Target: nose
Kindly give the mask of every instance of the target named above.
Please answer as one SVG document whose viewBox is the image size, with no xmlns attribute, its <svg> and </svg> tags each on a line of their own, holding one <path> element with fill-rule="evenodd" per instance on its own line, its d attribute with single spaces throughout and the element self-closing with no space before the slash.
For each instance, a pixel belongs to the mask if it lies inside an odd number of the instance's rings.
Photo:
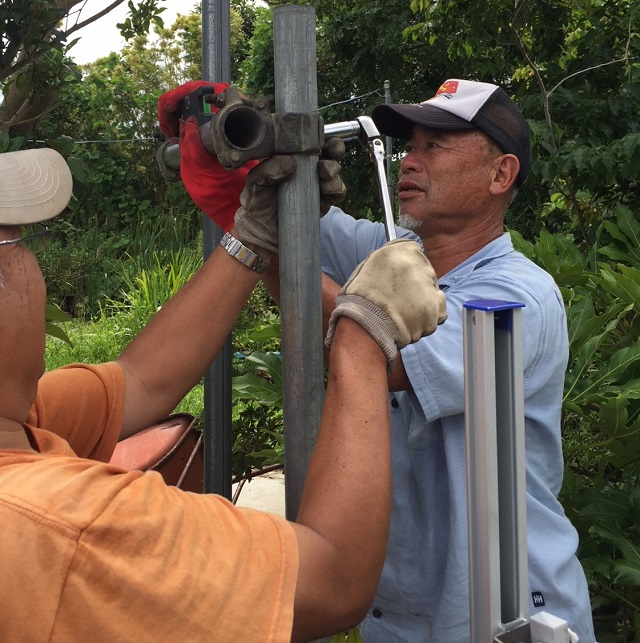
<svg viewBox="0 0 640 643">
<path fill-rule="evenodd" d="M 400 160 L 400 169 L 402 174 L 412 171 L 416 172 L 420 171 L 421 166 L 418 155 L 414 150 L 410 151 L 406 151 L 404 157 Z"/>
</svg>

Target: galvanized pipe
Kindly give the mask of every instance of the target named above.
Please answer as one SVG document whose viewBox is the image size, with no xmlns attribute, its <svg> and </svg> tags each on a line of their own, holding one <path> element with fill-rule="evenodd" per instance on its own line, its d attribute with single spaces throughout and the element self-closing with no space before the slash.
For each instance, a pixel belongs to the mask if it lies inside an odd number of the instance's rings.
<svg viewBox="0 0 640 643">
<path fill-rule="evenodd" d="M 232 350 L 230 337 L 224 344 L 222 350 L 207 371 L 204 378 L 204 490 L 208 493 L 217 493 L 231 500 L 232 486 L 231 454 L 232 442 L 231 417 L 231 364 Z M 214 82 L 230 82 L 230 4 L 229 0 L 202 0 L 202 33 L 203 79 Z M 203 220 L 203 254 L 205 261 L 218 244 L 222 236 L 222 230 L 212 221 L 204 215 Z"/>
<path fill-rule="evenodd" d="M 281 289 L 285 466 L 285 494 L 287 519 L 295 520 L 299 507 L 306 473 L 318 430 L 324 396 L 319 225 L 319 195 L 317 169 L 318 156 L 305 154 L 295 155 L 298 169 L 293 180 L 280 187 L 278 197 Z M 275 96 L 276 112 L 317 112 L 317 107 L 315 10 L 308 6 L 284 5 L 273 10 Z"/>
</svg>

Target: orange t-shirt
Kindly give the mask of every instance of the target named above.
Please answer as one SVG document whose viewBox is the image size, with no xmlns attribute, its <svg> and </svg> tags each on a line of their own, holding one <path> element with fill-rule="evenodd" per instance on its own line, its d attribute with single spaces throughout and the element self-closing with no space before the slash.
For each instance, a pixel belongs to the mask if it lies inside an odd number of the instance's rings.
<svg viewBox="0 0 640 643">
<path fill-rule="evenodd" d="M 141 642 L 208 641 L 290 641 L 298 564 L 297 542 L 292 527 L 281 517 L 236 507 L 220 496 L 188 493 L 166 485 L 158 472 L 126 472 L 112 465 L 78 458 L 64 440 L 50 432 L 27 426 L 40 453 L 0 449 L 0 631 L 2 640 L 49 641 L 132 641 Z M 103 368 L 80 369 L 85 375 L 75 374 L 77 384 L 84 378 L 104 380 L 102 394 L 95 395 L 96 385 L 89 385 L 96 398 L 88 406 L 81 385 L 71 397 L 93 412 L 83 419 L 78 413 L 77 420 L 90 427 L 92 418 L 121 417 L 123 379 L 116 364 Z M 57 412 L 45 404 L 55 372 L 50 374 L 30 417 L 58 419 L 69 412 Z M 60 432 L 102 456 L 102 437 L 82 437 L 82 425 Z"/>
<path fill-rule="evenodd" d="M 43 428 L 65 439 L 71 447 L 74 453 L 80 457 L 108 462 L 118 440 L 122 424 L 125 382 L 122 370 L 116 362 L 97 365 L 76 364 L 49 371 L 39 381 L 36 399 L 27 418 L 27 424 L 34 427 Z"/>
</svg>

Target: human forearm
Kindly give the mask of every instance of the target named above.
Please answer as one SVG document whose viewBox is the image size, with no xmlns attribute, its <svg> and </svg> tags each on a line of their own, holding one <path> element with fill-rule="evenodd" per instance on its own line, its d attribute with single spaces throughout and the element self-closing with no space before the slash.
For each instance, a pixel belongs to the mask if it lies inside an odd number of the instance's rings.
<svg viewBox="0 0 640 643">
<path fill-rule="evenodd" d="M 302 640 L 327 634 L 327 627 L 338 623 L 338 628 L 352 626 L 362 618 L 372 600 L 385 556 L 391 501 L 389 417 L 387 398 L 386 358 L 374 340 L 354 321 L 344 318 L 339 322 L 332 348 L 332 362 L 319 435 L 309 469 L 297 520 L 300 545 L 300 569 L 294 624 L 294 638 Z"/>
<path fill-rule="evenodd" d="M 172 411 L 185 394 L 196 384 L 219 351 L 230 332 L 244 304 L 259 279 L 259 275 L 247 268 L 221 248 L 217 248 L 200 270 L 178 293 L 167 302 L 118 359 L 126 377 L 126 389 L 122 438 L 130 435 L 162 418 Z"/>
</svg>

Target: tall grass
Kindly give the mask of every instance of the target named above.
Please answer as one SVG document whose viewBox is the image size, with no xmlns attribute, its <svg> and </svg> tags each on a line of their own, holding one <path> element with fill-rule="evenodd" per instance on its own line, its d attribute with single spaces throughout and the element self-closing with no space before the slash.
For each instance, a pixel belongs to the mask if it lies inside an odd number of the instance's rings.
<svg viewBox="0 0 640 643">
<path fill-rule="evenodd" d="M 83 221 L 81 227 L 66 219 L 54 220 L 51 224 L 53 234 L 46 253 L 40 259 L 51 300 L 73 316 L 87 320 L 98 318 L 107 302 L 117 300 L 123 292 L 131 290 L 131 282 L 141 267 L 152 269 L 157 260 L 171 262 L 174 253 L 184 250 L 195 257 L 200 255 L 201 242 L 200 221 L 190 213 L 165 213 L 151 210 L 145 217 L 133 220 L 129 228 L 118 228 L 106 217 L 93 214 Z"/>
</svg>

